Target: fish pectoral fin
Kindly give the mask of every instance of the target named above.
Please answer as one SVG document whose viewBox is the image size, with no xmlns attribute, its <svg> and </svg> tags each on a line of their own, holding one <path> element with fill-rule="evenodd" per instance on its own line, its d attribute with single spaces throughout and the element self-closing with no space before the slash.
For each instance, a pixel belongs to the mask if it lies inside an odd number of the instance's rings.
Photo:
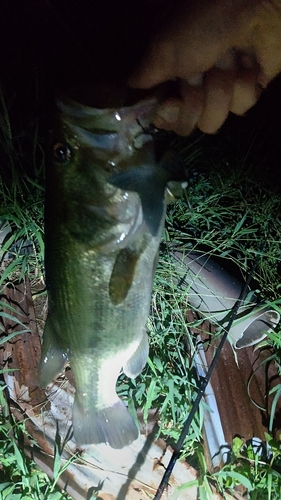
<svg viewBox="0 0 281 500">
<path fill-rule="evenodd" d="M 40 386 L 45 387 L 55 379 L 62 371 L 65 364 L 68 359 L 66 353 L 63 352 L 57 342 L 52 323 L 48 315 L 46 322 L 43 337 L 43 343 L 40 363 L 39 368 L 39 382 Z"/>
<path fill-rule="evenodd" d="M 163 220 L 166 205 L 165 194 L 166 185 L 168 181 L 166 173 L 160 166 L 142 165 L 139 167 L 133 167 L 127 171 L 116 174 L 109 180 L 109 182 L 120 189 L 137 192 L 141 201 L 144 220 L 153 237 L 157 235 Z"/>
<path fill-rule="evenodd" d="M 134 378 L 140 374 L 147 362 L 149 352 L 149 348 L 148 337 L 145 331 L 141 341 L 136 350 L 127 362 L 123 367 L 123 370 L 126 375 L 131 378 Z"/>
<path fill-rule="evenodd" d="M 133 282 L 135 274 L 135 270 L 141 253 L 140 251 L 133 250 L 129 248 L 123 248 L 118 254 L 115 261 L 111 275 L 109 286 L 109 294 L 112 304 L 117 305 L 121 304 L 126 298 Z"/>
<path fill-rule="evenodd" d="M 100 409 L 96 408 L 91 408 L 87 409 L 81 405 L 76 397 L 73 409 L 73 426 L 74 438 L 78 446 L 89 444 L 105 443 L 116 449 L 120 449 L 128 445 L 138 437 L 138 430 L 131 416 L 123 402 L 120 400 L 116 402 L 112 406 Z"/>
</svg>

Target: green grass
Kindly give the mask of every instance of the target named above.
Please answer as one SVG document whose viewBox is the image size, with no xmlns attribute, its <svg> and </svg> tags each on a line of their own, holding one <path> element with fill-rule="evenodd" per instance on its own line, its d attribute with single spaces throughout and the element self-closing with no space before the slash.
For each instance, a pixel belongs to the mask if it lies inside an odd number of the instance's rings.
<svg viewBox="0 0 281 500">
<path fill-rule="evenodd" d="M 135 382 L 121 375 L 117 390 L 128 402 L 130 410 L 134 413 L 136 408 L 142 408 L 145 420 L 152 408 L 159 408 L 159 434 L 169 442 L 176 441 L 197 394 L 198 381 L 194 361 L 195 344 L 192 328 L 201 329 L 202 319 L 187 320 L 187 294 L 177 288 L 172 278 L 170 250 L 178 245 L 190 250 L 199 248 L 224 258 L 229 266 L 239 266 L 242 278 L 247 276 L 254 260 L 258 257 L 259 261 L 253 285 L 257 291 L 275 308 L 280 311 L 280 278 L 278 272 L 281 259 L 280 197 L 270 189 L 264 187 L 250 175 L 251 170 L 244 160 L 233 167 L 223 160 L 207 172 L 199 168 L 195 174 L 197 161 L 200 168 L 200 140 L 194 144 L 179 141 L 177 147 L 193 171 L 184 197 L 168 208 L 164 237 L 160 247 L 159 263 L 155 278 L 148 328 L 150 339 L 150 358 L 146 367 Z M 37 281 L 44 283 L 43 255 L 44 251 L 43 223 L 44 211 L 44 157 L 42 153 L 42 141 L 38 140 L 38 128 L 35 122 L 32 134 L 20 139 L 13 137 L 4 97 L 1 93 L 3 121 L 2 125 L 0 167 L 0 188 L 2 195 L 0 206 L 0 219 L 10 222 L 11 230 L 5 242 L 3 251 L 10 251 L 11 257 L 0 276 L 0 291 L 8 281 L 17 281 L 27 274 L 33 284 Z M 236 438 L 233 443 L 228 463 L 217 474 L 211 474 L 205 462 L 202 437 L 203 409 L 202 403 L 185 441 L 182 454 L 200 472 L 196 480 L 201 500 L 211 497 L 211 483 L 221 492 L 232 491 L 239 483 L 247 487 L 250 500 L 277 500 L 281 497 L 280 453 L 278 441 L 271 436 L 265 437 L 271 447 L 270 457 L 259 456 L 251 446 Z M 25 457 L 19 445 L 25 427 L 10 419 L 3 384 L 0 388 L 1 407 L 0 430 L 0 499 L 60 499 L 68 497 L 55 488 L 61 470 L 58 453 L 55 463 L 55 480 L 51 480 L 29 459 Z M 280 371 L 280 325 L 267 341 L 274 347 L 273 356 Z M 30 240 L 33 251 L 32 255 L 21 254 L 21 247 Z M 272 411 L 272 421 L 277 401 L 281 394 L 281 386 L 274 389 L 275 398 Z M 173 496 L 173 500 L 179 497 L 181 491 L 192 484 L 182 486 Z M 23 141 L 25 145 L 23 152 L 20 146 Z M 18 248 L 13 244 L 20 241 Z"/>
<path fill-rule="evenodd" d="M 0 210 L 0 229 L 2 222 L 10 228 L 1 250 L 4 253 L 9 251 L 11 259 L 6 268 L 0 275 L 0 291 L 8 279 L 15 278 L 15 273 L 20 281 L 26 273 L 32 279 L 38 279 L 43 281 L 44 237 L 43 225 L 44 217 L 44 157 L 42 143 L 38 137 L 38 125 L 35 120 L 28 134 L 18 133 L 13 136 L 5 99 L 0 86 L 0 191 L 1 195 Z M 28 244 L 33 254 L 27 255 L 23 249 Z"/>
</svg>

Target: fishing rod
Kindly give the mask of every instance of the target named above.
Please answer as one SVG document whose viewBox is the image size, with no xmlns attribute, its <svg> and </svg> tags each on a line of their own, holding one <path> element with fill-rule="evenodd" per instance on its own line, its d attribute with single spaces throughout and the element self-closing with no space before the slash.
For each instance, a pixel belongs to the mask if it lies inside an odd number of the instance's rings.
<svg viewBox="0 0 281 500">
<path fill-rule="evenodd" d="M 218 361 L 218 359 L 228 335 L 230 329 L 235 319 L 236 319 L 239 308 L 246 297 L 249 284 L 253 276 L 258 264 L 258 258 L 254 262 L 248 277 L 242 289 L 239 297 L 235 303 L 232 309 L 228 324 L 225 328 L 225 330 L 209 368 L 199 387 L 198 393 L 191 410 L 186 420 L 179 438 L 174 447 L 173 453 L 163 477 L 155 495 L 153 500 L 160 500 L 168 484 L 172 472 L 177 460 L 179 459 L 180 453 L 185 439 L 188 434 L 192 421 L 199 407 L 200 402 L 204 395 L 207 386 L 209 382 L 214 369 Z"/>
</svg>

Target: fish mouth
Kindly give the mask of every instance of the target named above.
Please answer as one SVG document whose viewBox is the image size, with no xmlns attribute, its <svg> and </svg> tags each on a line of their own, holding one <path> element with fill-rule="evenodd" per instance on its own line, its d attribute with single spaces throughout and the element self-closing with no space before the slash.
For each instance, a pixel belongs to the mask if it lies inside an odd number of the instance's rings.
<svg viewBox="0 0 281 500">
<path fill-rule="evenodd" d="M 152 136 L 146 132 L 144 127 L 137 121 L 130 124 L 123 124 L 123 130 L 114 132 L 93 132 L 75 125 L 71 124 L 64 120 L 74 134 L 76 140 L 80 143 L 81 147 L 86 146 L 90 148 L 94 157 L 100 160 L 106 160 L 107 165 L 111 165 L 113 167 L 117 166 L 120 161 L 133 155 L 136 151 L 140 149 L 147 143 L 152 141 Z"/>
<path fill-rule="evenodd" d="M 56 103 L 58 108 L 70 121 L 81 122 L 81 125 L 87 127 L 87 123 L 89 124 L 95 122 L 98 128 L 102 129 L 105 128 L 105 121 L 107 130 L 114 130 L 119 123 L 125 120 L 134 120 L 138 119 L 141 120 L 145 119 L 147 122 L 152 121 L 152 118 L 156 111 L 159 100 L 155 97 L 156 96 L 141 100 L 130 106 L 130 105 L 110 107 L 91 107 L 71 99 L 64 96 L 60 99 L 56 99 Z"/>
<path fill-rule="evenodd" d="M 61 119 L 73 135 L 76 141 L 81 147 L 85 146 L 91 148 L 93 155 L 98 159 L 109 159 L 113 166 L 117 165 L 120 161 L 133 155 L 135 151 L 141 149 L 145 143 L 152 141 L 151 130 L 149 127 L 154 117 L 158 101 L 155 97 L 137 103 L 132 106 L 127 106 L 119 108 L 108 108 L 102 109 L 89 107 L 67 98 L 57 101 L 57 105 L 61 113 Z"/>
</svg>

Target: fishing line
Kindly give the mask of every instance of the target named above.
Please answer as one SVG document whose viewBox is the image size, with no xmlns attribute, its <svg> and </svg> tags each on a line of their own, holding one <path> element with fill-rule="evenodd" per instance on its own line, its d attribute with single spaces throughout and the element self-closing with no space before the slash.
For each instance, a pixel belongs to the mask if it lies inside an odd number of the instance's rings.
<svg viewBox="0 0 281 500">
<path fill-rule="evenodd" d="M 213 371 L 217 363 L 218 359 L 231 327 L 237 315 L 239 308 L 247 295 L 248 287 L 258 264 L 258 259 L 256 259 L 252 267 L 248 277 L 242 289 L 239 297 L 233 307 L 231 313 L 230 318 L 212 361 L 204 379 L 202 381 L 199 388 L 198 393 L 191 410 L 186 420 L 179 438 L 174 447 L 173 453 L 155 496 L 153 500 L 160 500 L 165 489 L 168 485 L 169 479 L 177 460 L 179 459 L 180 453 L 185 439 L 189 431 L 190 426 L 195 415 L 198 410 L 200 402 L 203 397 Z"/>
</svg>

